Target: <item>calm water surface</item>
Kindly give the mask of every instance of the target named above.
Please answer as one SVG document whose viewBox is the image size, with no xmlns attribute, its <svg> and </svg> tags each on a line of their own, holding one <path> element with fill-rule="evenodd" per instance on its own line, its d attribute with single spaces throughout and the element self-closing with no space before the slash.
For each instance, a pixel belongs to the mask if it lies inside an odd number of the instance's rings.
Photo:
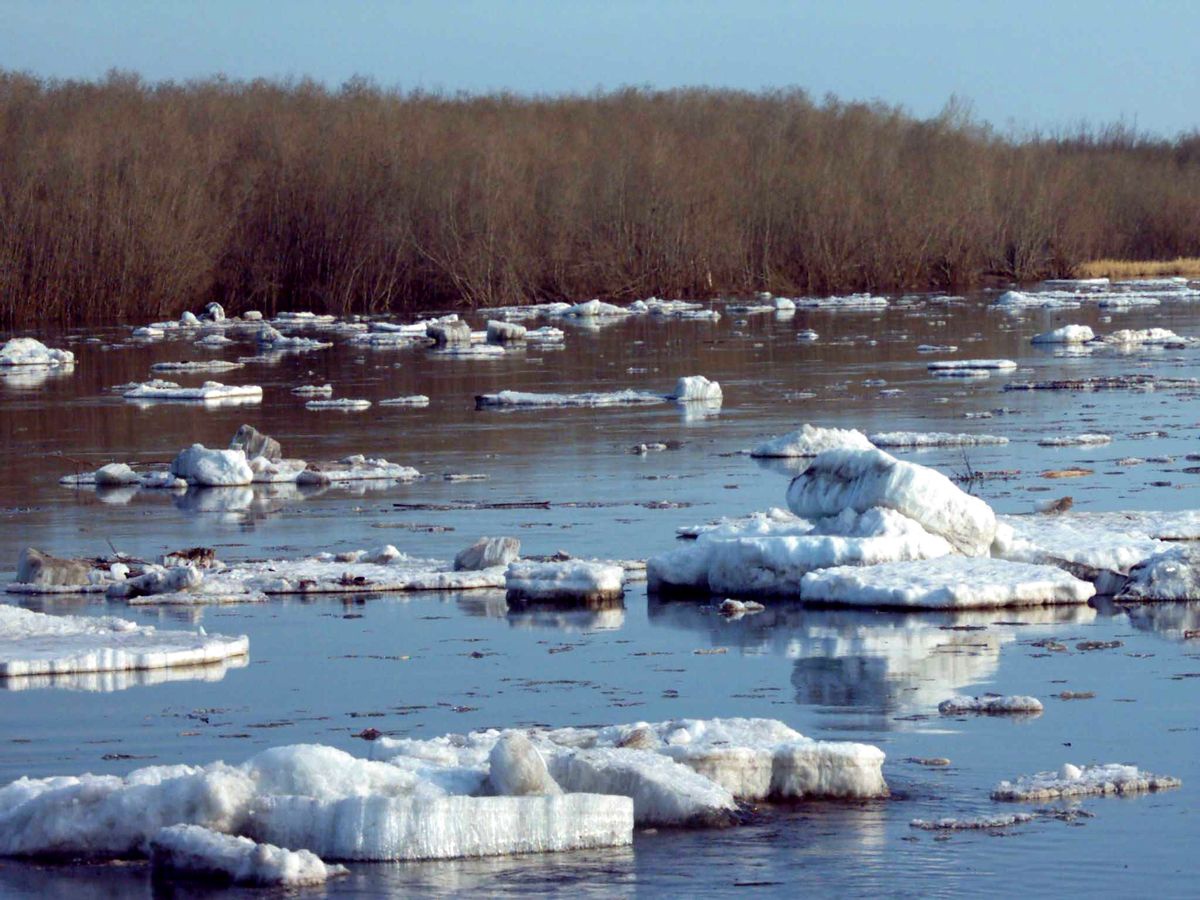
<svg viewBox="0 0 1200 900">
<path fill-rule="evenodd" d="M 1200 833 L 1195 794 L 1200 767 L 1200 644 L 1182 634 L 1200 626 L 1200 605 L 1185 604 L 1045 611 L 907 615 L 772 605 L 764 614 L 729 622 L 695 602 L 660 602 L 634 584 L 620 610 L 509 612 L 501 592 L 320 598 L 188 611 L 129 608 L 86 598 L 7 598 L 50 613 L 117 614 L 143 623 L 250 635 L 249 665 L 186 674 L 185 680 L 121 679 L 106 690 L 0 689 L 0 779 L 91 771 L 122 773 L 142 764 L 241 760 L 271 745 L 318 741 L 364 755 L 363 728 L 414 736 L 525 724 L 578 725 L 676 717 L 769 716 L 817 738 L 865 740 L 885 748 L 892 800 L 859 805 L 817 804 L 763 811 L 749 826 L 723 831 L 642 833 L 627 850 L 414 865 L 360 865 L 324 892 L 333 895 L 554 892 L 608 894 L 896 894 L 1194 894 Z M 1200 378 L 1200 348 L 1063 357 L 1029 344 L 1030 335 L 1067 323 L 1091 324 L 1098 332 L 1153 325 L 1200 337 L 1197 308 L 1184 303 L 1113 315 L 1093 308 L 1005 316 L 974 296 L 957 302 L 915 298 L 872 313 L 727 314 L 718 324 L 635 319 L 593 330 L 569 327 L 565 350 L 530 349 L 495 360 L 441 359 L 420 349 L 358 350 L 336 337 L 334 348 L 215 375 L 168 376 L 189 385 L 205 379 L 263 385 L 261 406 L 130 405 L 109 388 L 148 377 L 153 361 L 253 354 L 245 340 L 219 353 L 192 348 L 191 339 L 122 347 L 128 328 L 91 329 L 37 336 L 77 352 L 75 373 L 36 384 L 0 378 L 0 579 L 8 580 L 26 544 L 64 555 L 151 554 L 198 544 L 214 546 L 225 561 L 393 545 L 410 554 L 446 558 L 481 535 L 515 534 L 526 552 L 640 558 L 673 547 L 675 527 L 782 505 L 790 467 L 756 462 L 736 452 L 806 422 L 867 430 L 971 431 L 1010 437 L 1009 445 L 906 453 L 945 472 L 1017 470 L 975 489 L 1000 512 L 1028 512 L 1037 500 L 1071 494 L 1078 510 L 1195 508 L 1200 407 L 1195 392 L 1003 393 L 1006 381 L 1133 373 Z M 415 466 L 429 477 L 412 484 L 304 491 L 280 487 L 163 493 L 72 491 L 58 477 L 113 461 L 164 462 L 193 441 L 221 447 L 244 421 L 281 440 L 287 455 L 322 461 L 357 452 Z M 1017 811 L 986 799 L 995 782 L 1068 762 L 1127 762 L 1184 779 L 1182 790 L 1129 799 L 1086 800 L 1077 820 L 1040 819 L 1004 835 L 956 834 L 946 841 L 908 827 L 910 819 Z M 720 415 L 692 417 L 673 406 L 477 413 L 473 395 L 491 390 L 667 390 L 681 374 L 706 374 L 725 388 Z M 0 893 L 80 897 L 153 895 L 145 866 L 42 866 L 8 861 L 0 866 Z M 1034 720 L 939 718 L 935 704 L 952 693 L 990 691 L 1041 696 L 1047 712 Z M 1011 357 L 1021 370 L 980 380 L 931 379 L 918 344 L 958 344 L 957 357 Z M 378 399 L 423 392 L 432 399 L 427 409 L 378 407 L 357 413 L 307 411 L 292 387 L 327 381 L 339 396 Z M 1049 636 L 1059 641 L 1122 640 L 1119 649 L 1047 654 L 1032 643 Z M 1111 445 L 1040 449 L 1038 438 L 1084 432 L 1112 433 Z M 436 509 L 476 501 L 547 502 L 546 507 L 497 510 Z M 641 441 L 681 441 L 680 449 L 636 457 L 628 449 Z M 1091 477 L 1052 482 L 1039 473 L 1075 465 L 1095 470 Z M 948 756 L 951 767 L 930 770 L 907 759 Z M 1093 700 L 1058 701 L 1061 690 L 1095 692 Z M 484 481 L 445 481 L 448 472 L 487 475 Z M 804 327 L 821 333 L 815 345 L 795 340 Z M 1159 460 L 1117 466 L 1126 457 Z"/>
</svg>

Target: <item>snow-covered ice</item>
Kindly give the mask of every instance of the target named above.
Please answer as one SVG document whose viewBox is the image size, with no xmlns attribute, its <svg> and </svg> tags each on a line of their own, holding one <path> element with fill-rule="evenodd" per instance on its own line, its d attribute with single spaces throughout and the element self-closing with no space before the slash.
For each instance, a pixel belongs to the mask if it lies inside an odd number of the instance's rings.
<svg viewBox="0 0 1200 900">
<path fill-rule="evenodd" d="M 1095 335 L 1091 327 L 1084 325 L 1073 325 L 1068 325 L 1046 332 L 1035 335 L 1030 342 L 1034 344 L 1077 344 L 1089 342 L 1095 339 Z"/>
<path fill-rule="evenodd" d="M 195 444 L 177 454 L 170 466 L 170 472 L 177 477 L 182 478 L 195 485 L 208 487 L 248 485 L 254 481 L 254 473 L 242 449 L 209 449 L 200 444 Z"/>
<path fill-rule="evenodd" d="M 338 398 L 340 399 L 323 399 L 306 401 L 305 408 L 312 410 L 322 410 L 361 411 L 371 408 L 371 401 L 363 399 Z"/>
<path fill-rule="evenodd" d="M 1018 367 L 1014 361 L 1006 359 L 968 359 L 964 360 L 944 360 L 927 363 L 927 369 L 934 373 L 953 373 L 961 371 L 1003 371 L 1014 370 Z"/>
<path fill-rule="evenodd" d="M 1116 764 L 1077 766 L 1066 762 L 1058 772 L 1045 772 L 1019 777 L 1015 782 L 1001 781 L 991 793 L 992 800 L 1002 801 L 1035 802 L 1097 795 L 1121 795 L 1151 792 L 1180 786 L 1182 782 L 1176 778 L 1144 772 L 1132 765 Z"/>
<path fill-rule="evenodd" d="M 408 395 L 386 399 L 379 401 L 379 406 L 393 406 L 424 407 L 429 405 L 430 400 L 428 396 L 424 395 Z"/>
<path fill-rule="evenodd" d="M 677 382 L 671 398 L 678 402 L 714 402 L 722 400 L 722 389 L 717 382 L 711 381 L 704 376 L 681 376 Z"/>
<path fill-rule="evenodd" d="M 134 400 L 201 401 L 206 402 L 233 399 L 256 402 L 261 401 L 263 392 L 261 386 L 249 385 L 240 386 L 228 385 L 213 381 L 205 381 L 200 387 L 181 387 L 178 383 L 156 379 L 130 387 L 123 391 L 125 399 Z"/>
<path fill-rule="evenodd" d="M 764 441 L 753 448 L 749 454 L 754 457 L 766 458 L 814 457 L 827 450 L 838 449 L 859 449 L 868 450 L 873 447 L 867 437 L 857 430 L 819 427 L 806 423 L 799 429 L 790 433 Z"/>
<path fill-rule="evenodd" d="M 862 513 L 874 507 L 890 508 L 920 523 L 927 531 L 944 537 L 961 552 L 973 555 L 987 554 L 994 537 L 996 525 L 995 515 L 985 502 L 962 491 L 941 473 L 929 468 L 897 459 L 879 449 L 864 450 L 833 450 L 818 455 L 806 470 L 793 480 L 787 491 L 788 507 L 800 517 L 814 518 L 836 515 L 847 509 Z"/>
<path fill-rule="evenodd" d="M 580 603 L 614 599 L 623 594 L 624 570 L 622 566 L 577 560 L 567 560 L 559 562 L 534 562 L 518 561 L 508 564 L 504 584 L 509 600 L 515 602 Z"/>
<path fill-rule="evenodd" d="M 1112 435 L 1096 433 L 1085 433 L 1081 434 L 1041 438 L 1037 441 L 1038 445 L 1048 447 L 1083 446 L 1095 446 L 1110 443 L 1112 439 Z"/>
<path fill-rule="evenodd" d="M 23 366 L 52 367 L 73 367 L 75 360 L 73 351 L 52 349 L 34 338 L 11 338 L 0 347 L 0 368 Z"/>
<path fill-rule="evenodd" d="M 938 712 L 944 715 L 952 715 L 966 713 L 977 713 L 998 715 L 1009 714 L 1037 714 L 1042 712 L 1044 708 L 1040 700 L 1034 697 L 1021 695 L 1003 696 L 994 695 L 974 696 L 956 695 L 938 703 Z"/>
<path fill-rule="evenodd" d="M 1084 603 L 1095 594 L 1095 587 L 1057 567 L 1013 562 L 985 557 L 944 556 L 933 560 L 892 562 L 869 566 L 847 566 L 823 569 L 807 573 L 801 582 L 800 595 L 805 601 L 890 608 L 951 609 Z"/>
<path fill-rule="evenodd" d="M 989 445 L 1001 445 L 1009 443 L 1009 437 L 982 434 L 897 431 L 874 433 L 868 436 L 869 443 L 882 448 L 912 448 L 959 447 Z"/>
<path fill-rule="evenodd" d="M 989 830 L 1005 828 L 1013 825 L 1026 823 L 1032 821 L 1035 817 L 1031 814 L 1018 814 L 964 818 L 945 817 L 934 820 L 915 819 L 910 822 L 910 827 L 931 831 L 958 830 Z"/>
<path fill-rule="evenodd" d="M 53 616 L 0 604 L 0 677 L 29 676 L 162 668 L 205 664 L 247 655 L 250 642 L 246 636 L 231 637 L 179 631 L 163 631 L 115 617 Z"/>
<path fill-rule="evenodd" d="M 326 864 L 312 852 L 304 849 L 293 851 L 270 844 L 261 844 L 244 837 L 225 834 L 197 825 L 164 826 L 149 841 L 149 856 L 154 871 L 228 882 L 239 885 L 298 887 L 323 884 L 331 877 L 349 874 L 344 866 Z"/>
<path fill-rule="evenodd" d="M 661 394 L 630 390 L 568 394 L 556 393 L 537 393 L 506 390 L 493 394 L 476 395 L 476 408 L 505 407 L 521 408 L 566 407 L 598 407 L 628 405 L 645 405 L 665 402 L 667 398 Z"/>
<path fill-rule="evenodd" d="M 184 360 L 186 361 L 163 362 L 152 364 L 150 368 L 152 372 L 186 372 L 209 371 L 217 372 L 235 370 L 243 367 L 245 363 L 223 360 Z"/>
</svg>

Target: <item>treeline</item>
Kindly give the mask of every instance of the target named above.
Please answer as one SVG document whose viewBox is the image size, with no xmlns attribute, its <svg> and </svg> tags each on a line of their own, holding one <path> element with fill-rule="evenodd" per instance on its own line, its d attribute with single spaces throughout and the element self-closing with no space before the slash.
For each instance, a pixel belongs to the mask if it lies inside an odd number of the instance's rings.
<svg viewBox="0 0 1200 900">
<path fill-rule="evenodd" d="M 798 90 L 754 94 L 706 89 L 659 92 L 639 90 L 566 97 L 460 96 L 386 91 L 358 81 L 333 91 L 308 82 L 150 84 L 118 73 L 96 83 L 47 81 L 0 72 L 0 321 L 15 323 L 171 316 L 215 298 L 231 310 L 302 308 L 343 313 L 584 298 L 699 297 L 764 290 L 785 294 L 963 287 L 990 275 L 1020 280 L 1069 275 L 1084 260 L 1101 257 L 1156 259 L 1200 255 L 1200 134 L 1156 140 L 1122 127 L 1016 139 L 999 135 L 952 107 L 934 120 L 920 120 L 883 105 L 816 101 Z"/>
</svg>

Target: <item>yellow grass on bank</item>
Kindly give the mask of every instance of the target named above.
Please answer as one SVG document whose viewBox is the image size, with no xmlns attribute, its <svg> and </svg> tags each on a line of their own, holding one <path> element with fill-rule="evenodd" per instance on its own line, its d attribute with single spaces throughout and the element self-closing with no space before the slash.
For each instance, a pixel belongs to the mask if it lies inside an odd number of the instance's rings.
<svg viewBox="0 0 1200 900">
<path fill-rule="evenodd" d="M 1143 277 L 1181 276 L 1200 277 L 1200 257 L 1178 257 L 1172 260 L 1154 261 L 1150 260 L 1100 259 L 1080 264 L 1076 269 L 1078 277 L 1085 278 L 1106 277 L 1116 279 Z"/>
</svg>

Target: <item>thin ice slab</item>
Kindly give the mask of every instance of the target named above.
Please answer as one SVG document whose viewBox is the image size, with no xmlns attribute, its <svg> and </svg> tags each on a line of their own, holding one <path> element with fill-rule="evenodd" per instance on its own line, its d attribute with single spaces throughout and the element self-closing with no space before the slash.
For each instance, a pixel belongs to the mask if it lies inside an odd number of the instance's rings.
<svg viewBox="0 0 1200 900">
<path fill-rule="evenodd" d="M 1015 781 L 1001 781 L 991 793 L 992 799 L 1000 801 L 1033 802 L 1088 796 L 1123 795 L 1151 792 L 1178 787 L 1183 783 L 1180 779 L 1141 771 L 1136 766 L 1119 764 L 1094 765 L 1080 767 L 1067 763 L 1057 772 L 1043 772 L 1028 776 L 1021 776 Z"/>
</svg>

